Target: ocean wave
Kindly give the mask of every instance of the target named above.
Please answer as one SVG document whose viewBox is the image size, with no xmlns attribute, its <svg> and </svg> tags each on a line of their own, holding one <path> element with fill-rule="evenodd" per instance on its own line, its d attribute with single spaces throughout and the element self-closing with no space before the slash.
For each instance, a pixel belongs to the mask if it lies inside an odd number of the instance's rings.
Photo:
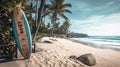
<svg viewBox="0 0 120 67">
<path fill-rule="evenodd" d="M 110 49 L 120 50 L 120 41 L 118 40 L 113 40 L 101 39 L 97 39 L 83 38 L 72 38 L 72 39 L 77 41 L 78 42 L 82 43 L 86 45 L 97 47 L 99 48 Z"/>
</svg>

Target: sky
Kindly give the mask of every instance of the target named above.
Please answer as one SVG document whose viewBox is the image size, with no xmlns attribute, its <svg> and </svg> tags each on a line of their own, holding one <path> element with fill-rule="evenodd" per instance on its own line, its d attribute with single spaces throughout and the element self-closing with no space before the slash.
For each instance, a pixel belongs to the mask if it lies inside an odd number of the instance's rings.
<svg viewBox="0 0 120 67">
<path fill-rule="evenodd" d="M 72 14 L 65 14 L 69 17 L 71 25 L 70 27 L 70 31 L 71 31 L 79 33 L 84 33 L 89 35 L 108 36 L 120 36 L 120 0 L 66 0 L 66 3 L 71 3 L 72 5 L 72 7 L 71 8 L 67 8 L 72 11 Z"/>
</svg>

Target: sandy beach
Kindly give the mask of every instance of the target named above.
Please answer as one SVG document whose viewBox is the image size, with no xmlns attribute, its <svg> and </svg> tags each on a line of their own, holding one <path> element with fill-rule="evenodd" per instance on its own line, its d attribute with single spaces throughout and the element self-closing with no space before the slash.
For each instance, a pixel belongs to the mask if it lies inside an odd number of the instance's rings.
<svg viewBox="0 0 120 67">
<path fill-rule="evenodd" d="M 96 61 L 96 65 L 90 67 L 93 67 L 120 67 L 120 52 L 118 51 L 116 51 L 108 49 L 104 49 L 96 48 L 89 46 L 85 45 L 75 42 L 72 41 L 67 39 L 57 38 L 44 37 L 40 42 L 36 43 L 36 53 L 32 53 L 31 57 L 29 57 L 31 58 L 26 60 L 18 59 L 20 60 L 11 61 L 0 63 L 0 67 L 88 67 L 90 66 L 88 66 L 77 60 L 70 58 L 70 56 L 74 56 L 73 55 L 78 57 L 84 54 L 90 53 L 95 57 Z M 45 40 L 48 40 L 52 42 L 53 43 L 44 43 Z M 56 40 L 51 40 L 54 39 Z"/>
</svg>

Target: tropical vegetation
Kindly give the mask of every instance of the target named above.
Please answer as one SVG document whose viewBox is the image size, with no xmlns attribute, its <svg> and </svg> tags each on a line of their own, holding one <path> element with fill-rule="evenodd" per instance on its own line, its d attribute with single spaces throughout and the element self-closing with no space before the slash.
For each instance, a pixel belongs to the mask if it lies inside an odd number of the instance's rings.
<svg viewBox="0 0 120 67">
<path fill-rule="evenodd" d="M 24 3 L 25 1 L 24 0 L 20 1 L 22 0 L 8 0 L 10 1 L 4 0 L 0 0 L 0 44 L 13 44 L 14 42 L 14 40 L 12 30 L 12 26 L 11 21 L 13 20 L 11 20 L 13 8 L 17 5 L 19 4 L 19 7 L 21 5 L 21 8 L 25 8 L 23 7 L 22 6 L 26 4 Z"/>
<path fill-rule="evenodd" d="M 46 8 L 48 9 L 47 12 L 48 10 L 47 15 L 49 15 L 51 19 L 51 23 L 53 24 L 53 27 L 51 31 L 51 36 L 54 32 L 55 26 L 59 24 L 58 23 L 57 21 L 60 19 L 59 16 L 65 19 L 66 22 L 68 22 L 68 20 L 69 20 L 67 16 L 65 16 L 65 13 L 73 13 L 69 10 L 65 8 L 70 7 L 71 7 L 71 4 L 69 3 L 64 3 L 65 0 L 50 0 L 50 4 L 46 4 Z M 69 28 L 69 25 L 68 26 Z"/>
<path fill-rule="evenodd" d="M 64 14 L 67 13 L 72 13 L 71 11 L 67 9 L 67 7 L 71 7 L 71 4 L 69 3 L 65 3 L 65 0 L 49 0 L 51 1 L 47 0 L 46 1 L 44 0 L 29 0 L 31 1 L 25 0 L 0 0 L 0 44 L 13 44 L 15 43 L 13 34 L 12 29 L 11 18 L 13 13 L 11 12 L 13 12 L 13 8 L 17 6 L 21 7 L 25 13 L 28 19 L 30 26 L 33 39 L 35 39 L 35 40 L 40 37 L 43 36 L 44 33 L 46 37 L 47 35 L 52 36 L 55 34 L 56 35 L 67 35 L 67 34 L 69 30 L 70 22 L 69 18 Z M 64 18 L 64 22 L 61 22 L 60 19 L 61 19 Z M 50 21 L 46 21 L 47 18 L 47 20 L 49 19 Z M 40 4 L 42 5 L 39 5 Z"/>
</svg>

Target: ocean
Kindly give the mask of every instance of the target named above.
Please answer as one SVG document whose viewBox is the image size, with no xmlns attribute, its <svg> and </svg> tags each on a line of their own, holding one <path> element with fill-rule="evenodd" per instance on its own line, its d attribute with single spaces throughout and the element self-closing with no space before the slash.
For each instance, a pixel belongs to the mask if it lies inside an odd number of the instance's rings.
<svg viewBox="0 0 120 67">
<path fill-rule="evenodd" d="M 71 39 L 77 42 L 83 43 L 83 44 L 95 47 L 104 49 L 108 49 L 119 50 L 120 52 L 120 36 L 88 36 L 90 37 L 82 38 L 73 38 Z"/>
</svg>

